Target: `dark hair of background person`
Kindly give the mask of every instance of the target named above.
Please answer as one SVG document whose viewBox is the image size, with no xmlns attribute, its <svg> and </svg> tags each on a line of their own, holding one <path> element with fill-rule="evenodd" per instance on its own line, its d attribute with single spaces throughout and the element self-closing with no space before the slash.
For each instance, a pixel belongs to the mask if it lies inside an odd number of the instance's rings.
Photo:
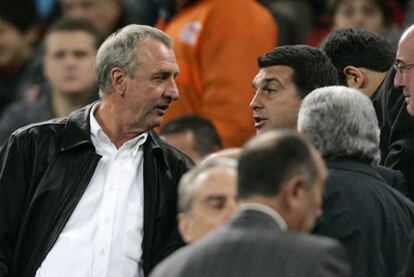
<svg viewBox="0 0 414 277">
<path fill-rule="evenodd" d="M 6 21 L 12 25 L 16 28 L 22 33 L 24 33 L 37 24 L 37 19 L 36 6 L 32 0 L 0 0 L 0 19 Z"/>
<path fill-rule="evenodd" d="M 385 26 L 389 26 L 391 22 L 392 16 L 392 10 L 388 0 L 369 0 L 378 7 L 383 15 Z M 333 18 L 336 11 L 339 5 L 343 0 L 331 0 L 329 1 L 328 2 L 328 14 Z"/>
<path fill-rule="evenodd" d="M 179 117 L 167 123 L 160 131 L 161 136 L 191 131 L 194 136 L 194 143 L 193 147 L 200 155 L 202 157 L 206 156 L 211 153 L 223 148 L 222 142 L 220 137 L 216 129 L 212 123 L 207 119 L 203 117 L 194 115 L 188 115 Z"/>
<path fill-rule="evenodd" d="M 355 67 L 360 67 L 379 72 L 386 72 L 393 64 L 395 57 L 395 53 L 391 44 L 382 36 L 376 33 L 357 28 L 351 28 L 347 29 L 331 32 L 322 43 L 321 47 L 330 58 L 337 70 L 340 84 L 343 85 L 347 85 L 346 81 L 346 77 L 343 71 L 345 67 L 351 65 Z"/>
<path fill-rule="evenodd" d="M 253 144 L 247 143 L 241 154 L 238 164 L 238 193 L 240 199 L 246 199 L 252 196 L 257 195 L 268 197 L 272 197 L 276 196 L 287 181 L 296 175 L 301 175 L 304 179 L 305 185 L 309 185 L 315 182 L 319 173 L 313 156 L 311 152 L 309 144 L 292 131 L 281 131 L 275 134 L 275 138 L 270 144 L 267 139 L 265 143 L 259 144 L 256 138 Z M 270 135 L 268 132 L 260 136 Z"/>
<path fill-rule="evenodd" d="M 85 20 L 81 19 L 68 18 L 67 17 L 59 19 L 50 26 L 48 33 L 52 33 L 56 32 L 65 31 L 71 32 L 72 31 L 83 31 L 89 34 L 94 37 L 95 43 L 95 48 L 98 49 L 103 40 L 99 34 L 98 30 L 91 24 Z"/>
<path fill-rule="evenodd" d="M 317 88 L 338 84 L 338 78 L 336 69 L 326 54 L 320 49 L 304 45 L 295 45 L 293 46 L 283 46 L 275 48 L 268 52 L 258 58 L 258 64 L 260 68 L 280 65 L 290 67 L 294 70 L 293 75 L 293 81 L 300 93 L 300 97 L 303 99 L 308 93 Z"/>
</svg>

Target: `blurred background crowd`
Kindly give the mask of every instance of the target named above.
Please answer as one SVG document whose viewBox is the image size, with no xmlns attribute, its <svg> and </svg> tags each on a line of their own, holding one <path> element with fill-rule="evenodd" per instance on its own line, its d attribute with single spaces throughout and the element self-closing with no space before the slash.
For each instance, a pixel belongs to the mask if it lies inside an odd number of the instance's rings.
<svg viewBox="0 0 414 277">
<path fill-rule="evenodd" d="M 224 147 L 238 147 L 255 134 L 249 106 L 252 91 L 250 83 L 256 72 L 256 60 L 258 56 L 276 46 L 299 44 L 318 46 L 330 31 L 357 26 L 385 37 L 395 49 L 402 31 L 414 22 L 414 0 L 244 0 L 220 1 L 206 0 L 0 0 L 0 142 L 4 141 L 14 130 L 29 123 L 67 115 L 77 108 L 98 98 L 93 73 L 94 55 L 101 41 L 120 27 L 133 23 L 155 26 L 167 32 L 175 42 L 175 50 L 181 73 L 177 81 L 181 96 L 165 116 L 166 123 L 185 114 L 201 116 L 211 121 L 222 139 Z M 77 49 L 85 45 L 82 40 L 93 38 L 94 42 L 90 49 Z M 91 38 L 76 38 L 71 35 L 88 32 Z M 69 35 L 67 44 L 53 34 Z M 63 52 L 63 46 L 72 48 L 72 54 Z M 82 20 L 86 22 L 67 22 L 69 19 Z"/>
</svg>

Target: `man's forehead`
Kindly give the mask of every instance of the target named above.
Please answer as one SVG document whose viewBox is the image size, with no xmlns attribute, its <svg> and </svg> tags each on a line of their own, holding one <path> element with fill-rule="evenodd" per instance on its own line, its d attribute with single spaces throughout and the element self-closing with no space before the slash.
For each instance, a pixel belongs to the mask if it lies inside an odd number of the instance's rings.
<svg viewBox="0 0 414 277">
<path fill-rule="evenodd" d="M 204 193 L 225 187 L 228 184 L 232 184 L 232 182 L 227 182 L 230 177 L 236 179 L 237 172 L 235 168 L 225 168 L 215 167 L 205 171 L 198 175 L 198 177 L 193 181 L 197 182 L 198 193 Z"/>
<path fill-rule="evenodd" d="M 257 84 L 271 80 L 276 80 L 280 82 L 283 82 L 290 79 L 294 71 L 291 67 L 282 65 L 278 65 L 274 66 L 271 66 L 263 68 L 261 68 L 255 77 L 253 81 L 253 84 Z"/>
</svg>

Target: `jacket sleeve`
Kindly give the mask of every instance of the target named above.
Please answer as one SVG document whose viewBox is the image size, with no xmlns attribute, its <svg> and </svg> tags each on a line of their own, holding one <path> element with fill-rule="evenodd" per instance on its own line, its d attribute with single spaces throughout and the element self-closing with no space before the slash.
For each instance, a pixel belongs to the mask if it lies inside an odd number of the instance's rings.
<svg viewBox="0 0 414 277">
<path fill-rule="evenodd" d="M 16 242 L 22 218 L 25 205 L 25 201 L 27 190 L 28 170 L 30 169 L 27 164 L 29 159 L 26 157 L 21 145 L 15 136 L 11 136 L 3 145 L 0 149 L 0 277 L 7 277 L 12 275 L 12 258 L 14 254 Z"/>
</svg>

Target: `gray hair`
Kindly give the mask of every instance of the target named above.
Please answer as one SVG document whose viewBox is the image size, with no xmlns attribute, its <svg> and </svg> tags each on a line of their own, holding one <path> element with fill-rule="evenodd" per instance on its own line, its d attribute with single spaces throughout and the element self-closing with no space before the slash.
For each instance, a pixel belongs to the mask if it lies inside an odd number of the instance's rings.
<svg viewBox="0 0 414 277">
<path fill-rule="evenodd" d="M 213 169 L 219 169 L 217 168 L 226 169 L 233 169 L 235 172 L 237 169 L 237 160 L 229 158 L 223 157 L 216 157 L 209 159 L 202 162 L 197 166 L 193 168 L 183 175 L 179 183 L 178 192 L 178 206 L 181 213 L 189 214 L 191 209 L 192 203 L 194 197 L 197 193 L 199 186 L 197 182 L 195 182 L 198 177 L 202 174 Z"/>
<path fill-rule="evenodd" d="M 104 42 L 98 50 L 96 61 L 95 68 L 100 94 L 103 94 L 112 88 L 111 77 L 110 73 L 113 68 L 117 67 L 125 69 L 128 76 L 133 77 L 138 67 L 136 56 L 137 51 L 137 46 L 147 39 L 152 39 L 160 41 L 170 48 L 172 48 L 173 43 L 167 34 L 153 27 L 143 25 L 131 24 L 111 34 Z"/>
<path fill-rule="evenodd" d="M 298 117 L 298 128 L 315 146 L 321 153 L 325 159 L 346 158 L 356 159 L 364 162 L 373 163 L 378 163 L 380 158 L 379 143 L 379 136 L 380 132 L 376 115 L 372 102 L 369 98 L 357 90 L 350 88 L 339 86 L 330 86 L 313 90 L 309 95 L 304 98 Z"/>
</svg>

